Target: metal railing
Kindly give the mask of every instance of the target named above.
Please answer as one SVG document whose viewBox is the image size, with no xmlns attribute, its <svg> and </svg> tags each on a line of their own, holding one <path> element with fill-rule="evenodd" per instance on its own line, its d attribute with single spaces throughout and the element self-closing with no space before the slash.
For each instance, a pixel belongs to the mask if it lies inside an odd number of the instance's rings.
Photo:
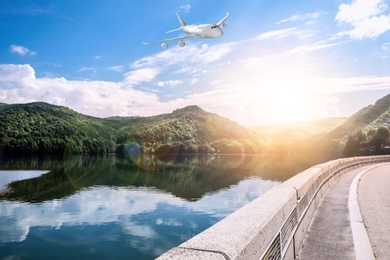
<svg viewBox="0 0 390 260">
<path fill-rule="evenodd" d="M 357 157 L 350 159 L 339 160 L 339 164 L 331 167 L 321 174 L 301 198 L 297 197 L 297 203 L 282 226 L 277 233 L 263 254 L 259 259 L 266 260 L 280 260 L 286 258 L 286 254 L 292 245 L 292 255 L 288 255 L 290 259 L 295 259 L 297 254 L 296 249 L 296 242 L 300 243 L 303 241 L 295 241 L 295 235 L 311 205 L 324 185 L 335 176 L 334 181 L 347 171 L 365 165 L 390 161 L 390 156 L 375 156 L 373 157 Z"/>
</svg>

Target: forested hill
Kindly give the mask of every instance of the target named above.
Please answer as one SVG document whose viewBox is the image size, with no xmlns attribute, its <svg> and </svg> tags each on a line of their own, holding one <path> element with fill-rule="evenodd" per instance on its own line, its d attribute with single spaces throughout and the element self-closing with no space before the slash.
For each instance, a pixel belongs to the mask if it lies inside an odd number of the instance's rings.
<svg viewBox="0 0 390 260">
<path fill-rule="evenodd" d="M 242 126 L 235 122 L 215 114 L 206 112 L 196 106 L 189 106 L 185 108 L 176 110 L 171 113 L 152 117 L 122 118 L 115 117 L 109 119 L 119 121 L 126 126 L 121 129 L 120 143 L 127 143 L 132 142 L 136 144 L 147 152 L 152 153 L 255 153 L 259 153 L 267 148 L 265 144 L 256 133 Z"/>
<path fill-rule="evenodd" d="M 212 113 L 208 113 L 196 106 L 192 106 L 177 110 L 172 113 L 151 117 L 115 117 L 103 119 L 83 115 L 65 107 L 51 105 L 46 103 L 39 102 L 27 104 L 0 105 L 0 140 L 2 151 L 9 153 L 61 153 L 65 152 L 72 153 L 105 153 L 119 151 L 133 151 L 152 153 L 257 153 L 262 151 L 266 146 L 254 132 L 232 121 Z"/>
<path fill-rule="evenodd" d="M 330 140 L 340 140 L 343 145 L 342 152 L 344 156 L 355 156 L 379 154 L 390 154 L 390 133 L 389 129 L 390 123 L 390 94 L 376 101 L 374 105 L 368 106 L 360 110 L 349 118 L 337 128 L 328 134 L 327 139 Z"/>
<path fill-rule="evenodd" d="M 35 103 L 6 105 L 0 105 L 0 139 L 1 147 L 4 152 L 31 153 L 61 153 L 65 152 L 76 153 L 105 153 L 115 151 L 116 147 L 116 142 L 117 130 L 109 125 L 109 122 L 96 118 L 86 116 L 65 107 L 56 106 L 40 102 Z"/>
<path fill-rule="evenodd" d="M 337 139 L 342 139 L 360 130 L 367 128 L 371 128 L 375 129 L 381 126 L 390 126 L 390 94 L 376 101 L 374 105 L 370 105 L 360 110 L 350 117 L 342 124 L 334 130 L 329 133 L 329 137 Z"/>
</svg>

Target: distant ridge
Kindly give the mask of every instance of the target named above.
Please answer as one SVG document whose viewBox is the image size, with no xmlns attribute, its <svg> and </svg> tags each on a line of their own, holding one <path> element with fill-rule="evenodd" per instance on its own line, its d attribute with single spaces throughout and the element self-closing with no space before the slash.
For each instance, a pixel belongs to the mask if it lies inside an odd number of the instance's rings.
<svg viewBox="0 0 390 260">
<path fill-rule="evenodd" d="M 334 130 L 329 133 L 330 138 L 338 139 L 342 139 L 349 135 L 353 134 L 353 133 L 366 128 L 370 128 L 370 126 L 375 128 L 379 126 L 383 125 L 383 122 L 390 122 L 390 111 L 389 113 L 390 105 L 390 93 L 382 98 L 376 101 L 374 105 L 370 105 L 363 108 L 350 117 L 342 124 Z"/>
<path fill-rule="evenodd" d="M 330 117 L 332 118 L 327 118 L 309 121 L 284 123 L 269 125 L 265 125 L 253 127 L 248 128 L 255 130 L 259 135 L 279 141 L 289 142 L 306 138 L 313 135 L 323 133 L 327 133 L 333 130 L 344 122 L 345 122 L 346 118 L 342 117 Z"/>
</svg>

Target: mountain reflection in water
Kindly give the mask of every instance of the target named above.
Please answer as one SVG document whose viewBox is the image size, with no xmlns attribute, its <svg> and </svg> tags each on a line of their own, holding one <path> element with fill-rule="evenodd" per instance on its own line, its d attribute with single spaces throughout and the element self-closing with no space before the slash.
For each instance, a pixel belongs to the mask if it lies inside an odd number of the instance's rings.
<svg viewBox="0 0 390 260">
<path fill-rule="evenodd" d="M 90 157 L 77 156 L 65 158 L 43 157 L 8 158 L 1 161 L 1 170 L 16 170 L 20 169 L 41 170 L 49 170 L 49 173 L 33 179 L 19 181 L 9 184 L 10 192 L 0 195 L 0 258 L 15 257 L 49 259 L 55 258 L 132 259 L 152 259 L 204 230 L 273 187 L 306 167 L 303 162 L 300 166 L 292 163 L 291 158 L 282 158 L 258 156 L 184 156 L 162 160 L 155 157 L 144 158 L 140 161 L 133 161 L 113 155 Z"/>
</svg>

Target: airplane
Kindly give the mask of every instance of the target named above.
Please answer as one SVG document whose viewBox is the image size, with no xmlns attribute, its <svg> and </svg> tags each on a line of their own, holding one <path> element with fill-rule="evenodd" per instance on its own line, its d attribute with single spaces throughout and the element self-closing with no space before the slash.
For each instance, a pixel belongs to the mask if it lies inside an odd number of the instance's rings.
<svg viewBox="0 0 390 260">
<path fill-rule="evenodd" d="M 220 21 L 216 24 L 209 24 L 191 25 L 187 25 L 179 15 L 180 14 L 176 14 L 180 23 L 180 28 L 168 31 L 165 33 L 169 33 L 181 30 L 185 32 L 187 35 L 179 37 L 160 40 L 155 41 L 151 42 L 144 42 L 144 44 L 151 44 L 162 43 L 161 46 L 164 49 L 168 48 L 167 42 L 179 40 L 178 44 L 181 48 L 185 46 L 185 39 L 196 38 L 204 39 L 207 38 L 217 38 L 222 37 L 223 33 L 222 29 L 227 27 L 227 23 L 224 21 L 230 16 L 228 12 L 227 15 Z"/>
</svg>

